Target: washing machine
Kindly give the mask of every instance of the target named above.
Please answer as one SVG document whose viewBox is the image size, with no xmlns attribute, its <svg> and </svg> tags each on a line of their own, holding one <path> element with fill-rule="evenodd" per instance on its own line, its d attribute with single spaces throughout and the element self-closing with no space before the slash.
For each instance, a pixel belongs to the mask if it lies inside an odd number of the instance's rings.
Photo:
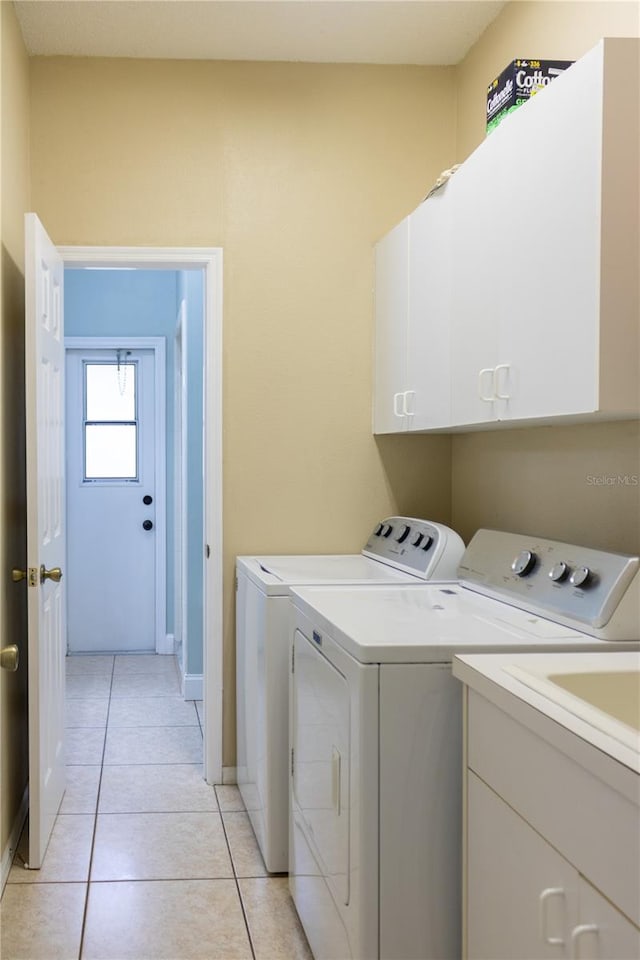
<svg viewBox="0 0 640 960">
<path fill-rule="evenodd" d="M 299 586 L 292 591 L 291 713 L 290 752 L 291 821 L 289 886 L 315 960 L 454 960 L 461 955 L 462 688 L 451 672 L 452 656 L 462 652 L 637 650 L 640 633 L 640 579 L 638 559 L 536 538 L 484 530 L 475 535 L 462 558 L 457 584 L 427 584 L 411 589 L 399 584 L 373 588 L 366 586 Z"/>
<path fill-rule="evenodd" d="M 337 583 L 368 584 L 375 589 L 388 583 L 421 584 L 428 579 L 453 580 L 464 549 L 463 541 L 454 531 L 440 524 L 414 518 L 393 517 L 376 524 L 361 553 L 352 555 L 264 556 L 238 556 L 236 566 L 236 627 L 237 781 L 267 868 L 271 872 L 286 872 L 288 867 L 288 660 L 290 641 L 290 593 L 292 585 Z"/>
</svg>

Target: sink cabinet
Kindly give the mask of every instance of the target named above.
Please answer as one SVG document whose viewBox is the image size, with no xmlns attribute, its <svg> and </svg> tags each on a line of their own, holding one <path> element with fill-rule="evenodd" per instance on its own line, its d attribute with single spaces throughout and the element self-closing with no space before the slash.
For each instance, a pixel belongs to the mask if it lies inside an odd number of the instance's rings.
<svg viewBox="0 0 640 960">
<path fill-rule="evenodd" d="M 562 957 L 590 960 L 636 960 L 640 955 L 640 910 L 638 858 L 640 835 L 637 774 L 598 751 L 531 708 L 505 711 L 467 686 L 465 690 L 464 875 L 463 887 L 464 953 L 466 960 L 535 960 Z M 588 750 L 594 751 L 592 764 Z"/>
<path fill-rule="evenodd" d="M 467 874 L 467 959 L 475 960 L 543 960 L 547 958 L 572 957 L 588 960 L 633 960 L 640 955 L 640 934 L 639 929 L 581 876 L 579 872 L 481 780 L 469 771 L 467 789 L 468 819 Z"/>
</svg>

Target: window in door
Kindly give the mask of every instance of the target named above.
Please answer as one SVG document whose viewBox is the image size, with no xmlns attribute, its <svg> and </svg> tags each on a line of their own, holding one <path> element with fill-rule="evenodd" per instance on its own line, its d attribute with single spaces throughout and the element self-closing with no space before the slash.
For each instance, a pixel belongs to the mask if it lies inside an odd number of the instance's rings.
<svg viewBox="0 0 640 960">
<path fill-rule="evenodd" d="M 84 362 L 84 482 L 108 481 L 135 482 L 139 479 L 138 459 L 139 433 L 137 392 L 138 382 L 138 362 L 122 360 L 118 350 L 116 362 Z M 122 351 L 123 356 L 131 351 Z"/>
</svg>

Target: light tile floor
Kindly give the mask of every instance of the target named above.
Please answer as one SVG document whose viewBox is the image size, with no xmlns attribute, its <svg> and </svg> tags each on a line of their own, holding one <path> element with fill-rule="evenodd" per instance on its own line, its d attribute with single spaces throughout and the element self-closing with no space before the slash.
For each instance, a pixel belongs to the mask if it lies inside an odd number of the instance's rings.
<svg viewBox="0 0 640 960">
<path fill-rule="evenodd" d="M 154 656 L 86 656 L 67 659 L 67 789 L 41 870 L 24 869 L 25 838 L 20 843 L 0 905 L 0 956 L 5 960 L 237 960 L 311 960 L 311 955 L 288 893 L 286 877 L 268 875 L 236 786 L 209 787 L 202 779 L 202 705 L 181 700 L 174 658 Z"/>
</svg>

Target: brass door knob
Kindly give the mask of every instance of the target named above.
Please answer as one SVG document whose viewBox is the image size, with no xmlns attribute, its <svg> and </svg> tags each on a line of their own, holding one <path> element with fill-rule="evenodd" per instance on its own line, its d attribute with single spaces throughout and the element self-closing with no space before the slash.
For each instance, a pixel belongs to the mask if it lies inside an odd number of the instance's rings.
<svg viewBox="0 0 640 960">
<path fill-rule="evenodd" d="M 11 672 L 17 671 L 19 662 L 19 650 L 17 645 L 13 644 L 0 649 L 0 667 Z"/>
<path fill-rule="evenodd" d="M 43 564 L 40 568 L 40 580 L 42 584 L 47 579 L 57 582 L 60 582 L 63 576 L 61 568 L 57 567 L 47 570 Z"/>
<path fill-rule="evenodd" d="M 22 570 L 18 568 L 13 568 L 11 572 L 13 582 L 19 582 L 27 577 L 27 570 Z"/>
</svg>

